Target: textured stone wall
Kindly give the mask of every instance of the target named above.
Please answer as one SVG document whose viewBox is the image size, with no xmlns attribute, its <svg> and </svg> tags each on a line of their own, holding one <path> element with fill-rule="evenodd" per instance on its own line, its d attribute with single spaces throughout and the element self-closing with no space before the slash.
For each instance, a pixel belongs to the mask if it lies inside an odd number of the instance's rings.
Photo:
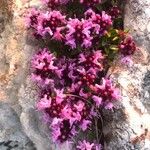
<svg viewBox="0 0 150 150">
<path fill-rule="evenodd" d="M 39 0 L 0 0 L 0 150 L 12 149 L 15 150 L 32 150 L 36 149 L 39 150 L 63 150 L 72 149 L 63 144 L 61 148 L 57 148 L 52 144 L 48 134 L 46 125 L 42 124 L 40 120 L 40 114 L 35 110 L 36 94 L 38 92 L 29 79 L 29 61 L 31 57 L 38 45 L 37 43 L 28 37 L 24 25 L 24 21 L 23 17 L 24 13 L 28 7 L 32 6 L 41 7 Z M 104 128 L 105 138 L 107 142 L 106 145 L 106 149 L 111 150 L 149 150 L 150 148 L 150 93 L 150 65 L 149 56 L 150 52 L 149 48 L 150 42 L 150 0 L 128 0 L 127 3 L 125 13 L 125 27 L 130 29 L 130 31 L 136 40 L 138 45 L 141 49 L 134 57 L 134 64 L 129 70 L 127 67 L 123 67 L 118 63 L 112 67 L 109 71 L 119 84 L 123 94 L 123 98 L 118 107 L 114 112 L 104 112 L 106 117 L 104 121 Z"/>
<path fill-rule="evenodd" d="M 107 117 L 106 117 L 104 130 L 107 141 L 107 149 L 110 150 L 150 150 L 150 0 L 128 0 L 125 9 L 125 28 L 130 30 L 130 32 L 133 36 L 140 50 L 134 55 L 133 62 L 133 66 L 129 68 L 122 66 L 119 62 L 111 68 L 109 73 L 112 77 L 116 78 L 116 82 L 120 85 L 120 88 L 122 92 L 123 97 L 117 110 L 110 116 L 110 113 L 106 112 Z M 110 128 L 110 130 L 107 129 Z"/>
</svg>

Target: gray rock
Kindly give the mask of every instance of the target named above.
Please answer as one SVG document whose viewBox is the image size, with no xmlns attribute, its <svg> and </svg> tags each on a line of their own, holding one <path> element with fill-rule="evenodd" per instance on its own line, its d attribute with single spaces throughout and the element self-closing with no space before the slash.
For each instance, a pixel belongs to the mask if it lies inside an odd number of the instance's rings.
<svg viewBox="0 0 150 150">
<path fill-rule="evenodd" d="M 20 120 L 18 116 L 14 110 L 8 105 L 10 104 L 6 104 L 2 102 L 0 102 L 0 149 L 3 150 L 11 149 L 18 150 L 34 150 L 34 146 L 30 139 L 29 139 L 23 131 L 22 128 L 22 124 L 21 126 Z"/>
<path fill-rule="evenodd" d="M 149 60 L 150 54 L 149 48 L 150 46 L 149 38 L 150 32 L 149 28 L 150 12 L 150 0 L 128 0 L 125 9 L 125 28 L 130 29 L 130 33 L 134 38 L 140 50 L 136 52 L 136 53 L 133 57 L 133 66 L 129 68 L 125 66 L 125 67 L 118 61 L 116 65 L 111 68 L 109 74 L 111 74 L 111 77 L 115 79 L 119 86 L 122 92 L 122 99 L 114 113 L 113 111 L 111 117 L 109 112 L 108 117 L 105 121 L 104 131 L 107 143 L 106 144 L 106 149 L 111 150 L 150 150 L 150 108 L 150 85 L 149 87 L 150 81 L 150 58 Z M 106 113 L 106 117 L 108 112 L 103 112 Z"/>
</svg>

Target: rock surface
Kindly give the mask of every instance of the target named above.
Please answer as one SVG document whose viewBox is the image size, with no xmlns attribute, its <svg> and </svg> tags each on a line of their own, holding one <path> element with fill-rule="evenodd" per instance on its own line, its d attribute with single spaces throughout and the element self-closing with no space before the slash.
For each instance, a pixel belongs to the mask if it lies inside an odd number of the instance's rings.
<svg viewBox="0 0 150 150">
<path fill-rule="evenodd" d="M 41 123 L 40 118 L 40 114 L 36 111 L 35 106 L 37 91 L 33 84 L 31 82 L 29 76 L 29 62 L 33 53 L 37 46 L 36 41 L 32 41 L 27 35 L 24 25 L 24 18 L 23 20 L 24 13 L 30 6 L 41 7 L 39 0 L 0 0 L 0 63 L 0 137 L 0 150 L 5 150 L 9 149 L 18 150 L 63 150 L 72 149 L 64 145 L 60 148 L 55 147 L 49 138 L 47 126 Z M 150 53 L 149 49 L 150 43 L 149 44 L 150 36 L 150 0 L 128 0 L 126 7 L 125 23 L 125 27 L 130 29 L 138 45 L 142 49 L 133 57 L 134 65 L 129 69 L 126 67 L 123 68 L 119 63 L 110 69 L 110 72 L 119 84 L 123 94 L 123 98 L 116 110 L 110 115 L 110 112 L 104 112 L 105 116 L 105 122 L 104 131 L 107 142 L 106 150 L 149 150 L 150 148 L 150 93 L 150 65 L 149 57 Z"/>
<path fill-rule="evenodd" d="M 130 29 L 130 33 L 132 34 L 140 50 L 134 55 L 133 60 L 133 64 L 130 68 L 124 67 L 119 61 L 111 68 L 109 73 L 112 77 L 116 79 L 116 81 L 120 87 L 123 96 L 119 107 L 113 112 L 111 117 L 109 112 L 105 112 L 105 116 L 107 116 L 105 120 L 105 126 L 104 128 L 105 136 L 107 140 L 106 149 L 111 150 L 150 150 L 150 49 L 149 51 L 150 43 L 150 0 L 128 0 L 125 9 L 125 28 Z"/>
</svg>

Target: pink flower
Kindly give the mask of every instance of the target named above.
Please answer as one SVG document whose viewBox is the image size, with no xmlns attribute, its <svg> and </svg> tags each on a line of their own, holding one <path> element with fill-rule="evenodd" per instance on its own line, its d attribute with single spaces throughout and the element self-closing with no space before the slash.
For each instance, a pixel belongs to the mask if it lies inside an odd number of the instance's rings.
<svg viewBox="0 0 150 150">
<path fill-rule="evenodd" d="M 72 70 L 68 73 L 68 77 L 71 79 L 73 80 L 71 81 L 76 81 L 74 80 L 78 77 L 74 75 L 74 70 Z"/>
<path fill-rule="evenodd" d="M 71 121 L 72 117 L 72 113 L 73 113 L 71 109 L 67 104 L 62 110 L 61 113 L 62 118 L 66 119 L 70 119 Z"/>
<path fill-rule="evenodd" d="M 61 32 L 62 32 L 62 29 L 64 28 L 59 27 L 61 28 L 56 28 L 56 30 L 53 35 L 52 39 L 55 39 L 57 41 L 61 41 L 65 38 L 64 37 Z"/>
<path fill-rule="evenodd" d="M 52 138 L 53 142 L 56 142 L 61 134 L 60 127 L 61 123 L 63 120 L 58 118 L 54 118 L 52 122 L 50 127 L 52 131 Z"/>
<path fill-rule="evenodd" d="M 66 96 L 63 92 L 65 91 L 63 89 L 61 90 L 54 89 L 54 90 L 56 94 L 56 103 L 58 104 L 62 103 L 62 102 Z"/>
<path fill-rule="evenodd" d="M 66 39 L 66 45 L 68 45 L 72 47 L 72 49 L 77 47 L 77 43 L 81 43 L 79 44 L 83 47 L 86 47 L 87 48 L 91 46 L 91 42 L 92 38 L 90 34 L 90 30 L 92 26 L 91 22 L 88 21 L 83 19 L 81 21 L 77 19 L 70 19 L 67 24 L 67 33 L 65 37 Z"/>
<path fill-rule="evenodd" d="M 55 11 L 45 12 L 47 13 L 42 13 L 38 16 L 38 20 L 37 33 L 42 36 L 44 37 L 48 35 L 50 35 L 51 38 L 55 38 L 55 39 L 59 40 L 63 39 L 62 38 L 61 32 L 60 34 L 62 28 L 65 24 L 66 23 L 65 16 L 64 16 L 59 12 L 61 11 L 57 11 L 53 10 Z"/>
<path fill-rule="evenodd" d="M 101 150 L 102 148 L 103 147 L 99 144 L 93 143 L 91 143 L 85 140 L 81 141 L 79 141 L 77 146 L 77 150 Z"/>
<path fill-rule="evenodd" d="M 43 97 L 37 104 L 37 108 L 40 110 L 44 110 L 42 109 L 49 108 L 51 105 L 51 98 L 47 98 L 47 95 L 44 95 L 44 99 Z"/>
<path fill-rule="evenodd" d="M 120 51 L 123 56 L 131 56 L 129 55 L 135 54 L 133 53 L 137 50 L 134 40 L 133 42 L 133 38 L 131 36 L 127 36 L 127 37 L 123 39 L 119 45 L 119 47 Z"/>
<path fill-rule="evenodd" d="M 83 109 L 85 105 L 85 103 L 81 101 L 77 101 L 79 102 L 76 104 L 74 104 L 74 106 L 77 110 L 77 111 L 81 112 Z"/>
<path fill-rule="evenodd" d="M 84 141 L 80 141 L 78 146 L 77 147 L 78 150 L 92 150 L 93 146 L 94 148 L 94 143 L 90 143 L 85 140 Z"/>
<path fill-rule="evenodd" d="M 105 105 L 105 109 L 110 109 L 111 110 L 113 108 L 113 104 L 110 102 L 109 102 Z"/>
<path fill-rule="evenodd" d="M 82 124 L 80 126 L 83 131 L 84 131 L 89 127 L 92 122 L 89 120 L 85 120 L 85 118 L 82 122 Z"/>
<path fill-rule="evenodd" d="M 84 98 L 88 98 L 89 94 L 88 93 L 84 93 L 82 88 L 79 93 L 79 95 L 83 97 Z"/>
<path fill-rule="evenodd" d="M 92 15 L 93 17 L 96 13 L 91 9 L 88 9 L 84 14 L 87 19 L 92 18 Z"/>
<path fill-rule="evenodd" d="M 72 120 L 75 121 L 80 121 L 82 117 L 81 116 L 79 112 L 73 112 L 73 115 Z"/>
<path fill-rule="evenodd" d="M 95 102 L 97 107 L 99 107 L 101 105 L 102 99 L 102 98 L 94 95 L 93 97 L 92 95 L 92 97 Z"/>
<path fill-rule="evenodd" d="M 103 69 L 102 64 L 103 63 L 101 63 L 104 58 L 104 57 L 101 52 L 102 51 L 98 50 L 94 52 L 93 53 L 93 63 L 101 68 L 101 71 Z"/>
<path fill-rule="evenodd" d="M 86 58 L 84 54 L 82 53 L 80 53 L 79 56 L 79 63 L 85 62 L 86 60 Z"/>
<path fill-rule="evenodd" d="M 25 24 L 27 28 L 36 28 L 37 26 L 38 20 L 38 16 L 39 16 L 41 12 L 35 9 L 36 8 L 32 8 L 28 10 L 28 14 L 26 16 L 25 20 Z"/>
<path fill-rule="evenodd" d="M 98 97 L 95 97 L 94 95 L 94 100 L 99 101 L 97 100 L 101 101 L 102 105 L 107 109 L 111 109 L 113 106 L 113 101 L 119 100 L 120 96 L 120 93 L 118 89 L 113 85 L 111 80 L 109 79 L 102 78 L 102 85 L 98 85 L 98 84 L 95 85 L 97 89 Z M 102 99 L 99 99 L 100 98 Z"/>
</svg>

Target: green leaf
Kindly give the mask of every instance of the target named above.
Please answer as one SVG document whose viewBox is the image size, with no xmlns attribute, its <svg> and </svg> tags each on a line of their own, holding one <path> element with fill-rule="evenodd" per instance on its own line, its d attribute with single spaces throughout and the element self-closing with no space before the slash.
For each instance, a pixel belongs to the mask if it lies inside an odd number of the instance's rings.
<svg viewBox="0 0 150 150">
<path fill-rule="evenodd" d="M 116 45 L 112 45 L 111 44 L 110 49 L 114 51 L 118 51 L 119 49 Z"/>
</svg>

